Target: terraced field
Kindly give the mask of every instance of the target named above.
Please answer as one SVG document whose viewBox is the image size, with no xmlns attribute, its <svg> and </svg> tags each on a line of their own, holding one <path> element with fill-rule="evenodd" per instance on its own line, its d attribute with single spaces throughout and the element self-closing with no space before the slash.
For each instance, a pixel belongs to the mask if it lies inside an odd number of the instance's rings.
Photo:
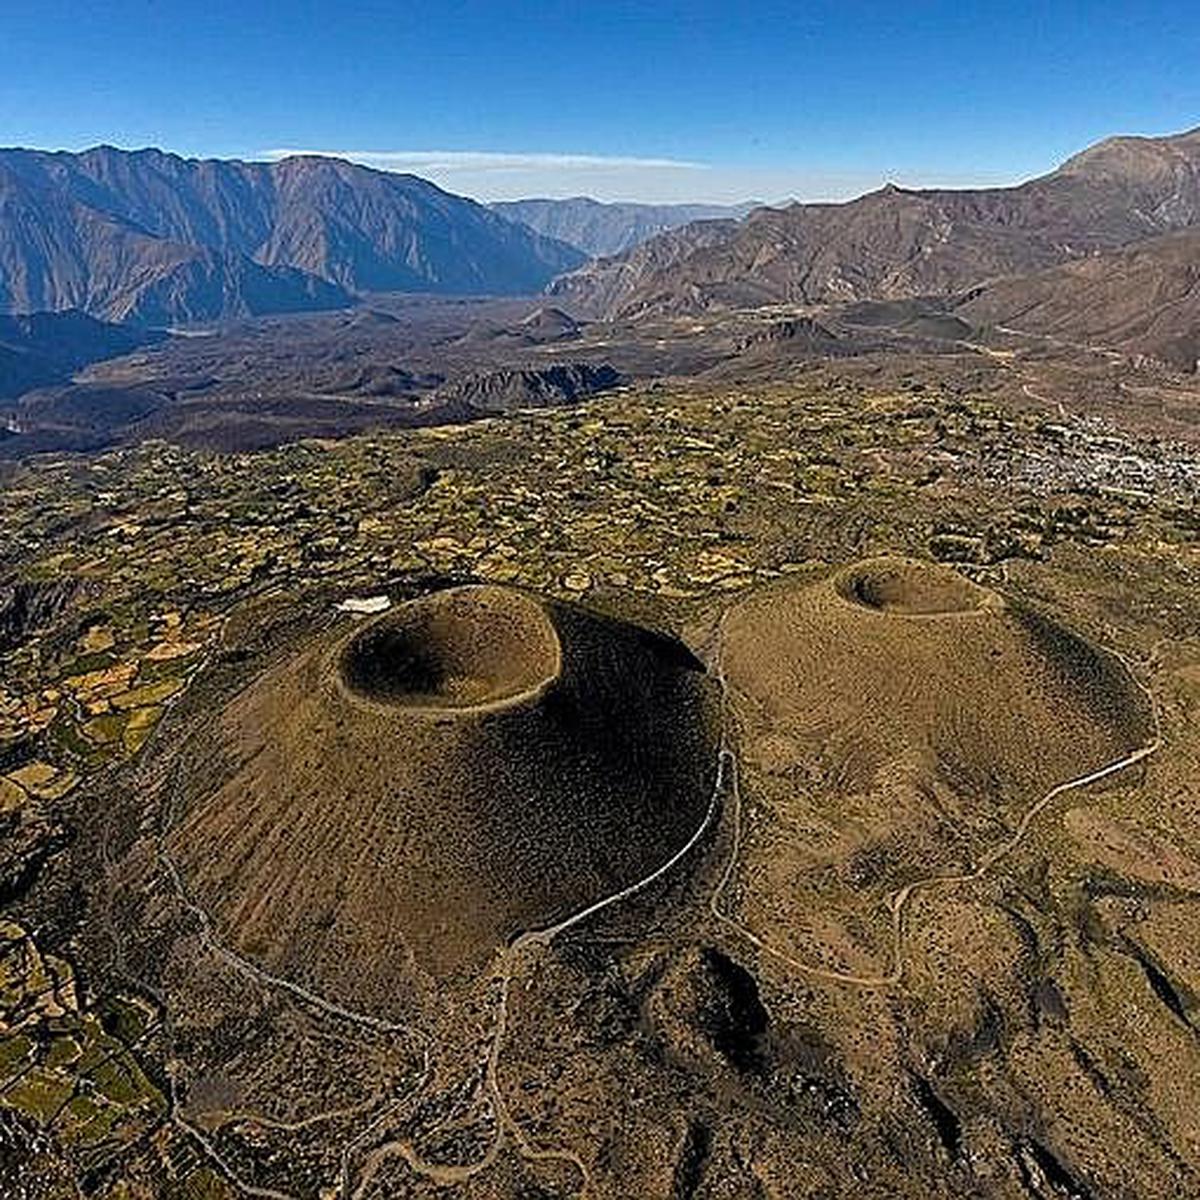
<svg viewBox="0 0 1200 1200">
<path fill-rule="evenodd" d="M 1194 458 L 1184 446 L 927 380 L 892 386 L 831 366 L 792 386 L 628 391 L 577 409 L 286 447 L 255 457 L 211 457 L 157 445 L 86 458 L 34 459 L 11 474 L 0 504 L 6 529 L 0 751 L 4 924 L 0 981 L 0 1189 L 105 1197 L 698 1196 L 1137 1196 L 1150 1179 L 1185 1196 L 1200 1187 L 1200 1150 L 1187 1081 L 1196 1074 L 1197 733 L 1200 661 Z"/>
</svg>

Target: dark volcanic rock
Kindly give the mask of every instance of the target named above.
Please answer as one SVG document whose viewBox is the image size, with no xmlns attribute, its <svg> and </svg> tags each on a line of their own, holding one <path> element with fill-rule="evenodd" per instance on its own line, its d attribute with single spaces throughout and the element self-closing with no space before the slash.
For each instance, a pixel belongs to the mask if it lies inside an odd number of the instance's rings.
<svg viewBox="0 0 1200 1200">
<path fill-rule="evenodd" d="M 17 396 L 34 388 L 65 381 L 74 371 L 91 362 L 125 354 L 143 345 L 161 340 L 164 335 L 99 321 L 77 311 L 69 311 L 0 318 L 0 398 Z"/>
<path fill-rule="evenodd" d="M 578 337 L 581 331 L 581 326 L 576 320 L 560 309 L 552 306 L 545 306 L 537 309 L 518 324 L 519 332 L 527 338 L 536 342 L 546 342 L 566 340 Z"/>
<path fill-rule="evenodd" d="M 810 317 L 798 317 L 773 322 L 761 330 L 747 336 L 741 344 L 740 349 L 747 350 L 757 347 L 786 346 L 819 353 L 836 352 L 842 339 L 823 324 Z"/>
<path fill-rule="evenodd" d="M 618 386 L 622 383 L 622 376 L 608 364 L 567 363 L 541 368 L 516 368 L 471 374 L 439 390 L 438 400 L 460 404 L 479 411 L 498 412 L 527 407 L 547 407 L 574 402 Z"/>
<path fill-rule="evenodd" d="M 160 410 L 167 403 L 167 395 L 157 388 L 119 387 L 100 384 L 72 384 L 61 387 L 44 389 L 26 394 L 19 403 L 18 420 L 31 430 L 48 429 L 66 429 L 99 433 L 106 433 L 126 427 Z"/>
</svg>

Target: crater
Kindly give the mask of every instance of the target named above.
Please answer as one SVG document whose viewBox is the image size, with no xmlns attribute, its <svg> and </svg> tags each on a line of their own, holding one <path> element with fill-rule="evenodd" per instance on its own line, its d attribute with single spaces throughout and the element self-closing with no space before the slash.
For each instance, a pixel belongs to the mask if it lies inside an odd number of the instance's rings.
<svg viewBox="0 0 1200 1200">
<path fill-rule="evenodd" d="M 378 704 L 436 711 L 501 708 L 538 696 L 559 676 L 562 651 L 555 631 L 544 609 L 529 597 L 509 589 L 481 586 L 452 589 L 417 601 L 369 625 L 349 641 L 339 653 L 338 674 L 341 684 L 352 696 Z"/>
<path fill-rule="evenodd" d="M 781 939 L 808 925 L 817 897 L 813 863 L 852 883 L 898 888 L 911 861 L 929 852 L 980 855 L 970 842 L 998 823 L 1012 829 L 1048 790 L 1127 757 L 1153 734 L 1153 710 L 1119 659 L 1021 600 L 976 586 L 945 567 L 898 559 L 872 559 L 812 582 L 784 581 L 738 602 L 723 620 L 720 654 L 747 788 L 759 791 L 778 826 L 757 833 L 756 861 L 747 846 L 747 869 L 777 882 L 755 912 L 764 929 L 777 928 Z M 840 913 L 830 904 L 829 927 L 844 919 L 846 953 L 857 944 L 860 915 L 849 899 Z M 792 848 L 793 830 L 820 820 L 830 832 Z M 952 821 L 955 850 L 945 850 Z"/>
<path fill-rule="evenodd" d="M 937 564 L 905 559 L 880 558 L 857 564 L 843 572 L 836 580 L 837 591 L 846 601 L 868 609 L 896 615 L 929 616 L 968 613 L 986 607 L 991 597 L 989 593 L 949 568 Z"/>
<path fill-rule="evenodd" d="M 190 786 L 168 838 L 185 884 L 229 945 L 325 995 L 399 1014 L 414 980 L 469 980 L 513 935 L 552 925 L 651 874 L 696 835 L 711 809 L 717 759 L 718 692 L 687 648 L 668 635 L 509 587 L 482 585 L 449 589 L 399 606 L 350 630 L 328 629 L 292 647 L 229 697 L 189 756 L 221 764 L 220 773 L 184 767 Z"/>
</svg>

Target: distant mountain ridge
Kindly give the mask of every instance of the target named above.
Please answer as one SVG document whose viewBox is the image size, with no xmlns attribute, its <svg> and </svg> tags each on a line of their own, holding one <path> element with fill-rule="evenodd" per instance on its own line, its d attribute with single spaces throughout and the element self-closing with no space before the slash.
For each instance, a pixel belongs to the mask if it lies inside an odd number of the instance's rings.
<svg viewBox="0 0 1200 1200">
<path fill-rule="evenodd" d="M 591 257 L 615 255 L 631 248 L 656 235 L 699 220 L 725 219 L 739 220 L 761 205 L 757 201 L 731 205 L 705 204 L 674 204 L 660 205 L 602 202 L 586 197 L 565 199 L 534 198 L 490 203 L 491 209 L 540 233 L 574 246 Z"/>
<path fill-rule="evenodd" d="M 348 306 L 359 293 L 374 291 L 506 294 L 534 293 L 555 275 L 581 264 L 585 255 L 417 177 L 377 171 L 340 160 L 306 156 L 269 163 L 187 159 L 152 149 L 128 152 L 103 145 L 78 154 L 18 149 L 0 150 L 0 313 L 78 308 L 102 319 L 160 324 Z"/>
<path fill-rule="evenodd" d="M 714 308 L 786 303 L 815 304 L 960 292 L 1002 276 L 1044 269 L 1200 223 L 1200 129 L 1163 138 L 1111 138 L 1075 156 L 1053 173 L 1013 188 L 962 190 L 905 190 L 891 185 L 844 204 L 798 204 L 782 210 L 759 209 L 740 223 L 702 222 L 662 234 L 622 254 L 591 263 L 553 283 L 551 293 L 589 315 L 633 317 L 646 313 L 692 313 Z"/>
</svg>

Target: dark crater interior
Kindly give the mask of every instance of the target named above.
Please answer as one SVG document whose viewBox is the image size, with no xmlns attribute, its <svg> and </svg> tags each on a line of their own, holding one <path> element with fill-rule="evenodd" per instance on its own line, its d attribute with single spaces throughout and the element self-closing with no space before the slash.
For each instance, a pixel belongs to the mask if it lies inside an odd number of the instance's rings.
<svg viewBox="0 0 1200 1200">
<path fill-rule="evenodd" d="M 557 636 L 543 609 L 531 599 L 513 591 L 479 587 L 440 592 L 375 622 L 352 639 L 342 651 L 338 670 L 343 684 L 353 694 L 380 703 L 411 707 L 458 708 L 499 704 L 538 690 L 555 678 L 559 671 L 560 653 Z"/>
</svg>

